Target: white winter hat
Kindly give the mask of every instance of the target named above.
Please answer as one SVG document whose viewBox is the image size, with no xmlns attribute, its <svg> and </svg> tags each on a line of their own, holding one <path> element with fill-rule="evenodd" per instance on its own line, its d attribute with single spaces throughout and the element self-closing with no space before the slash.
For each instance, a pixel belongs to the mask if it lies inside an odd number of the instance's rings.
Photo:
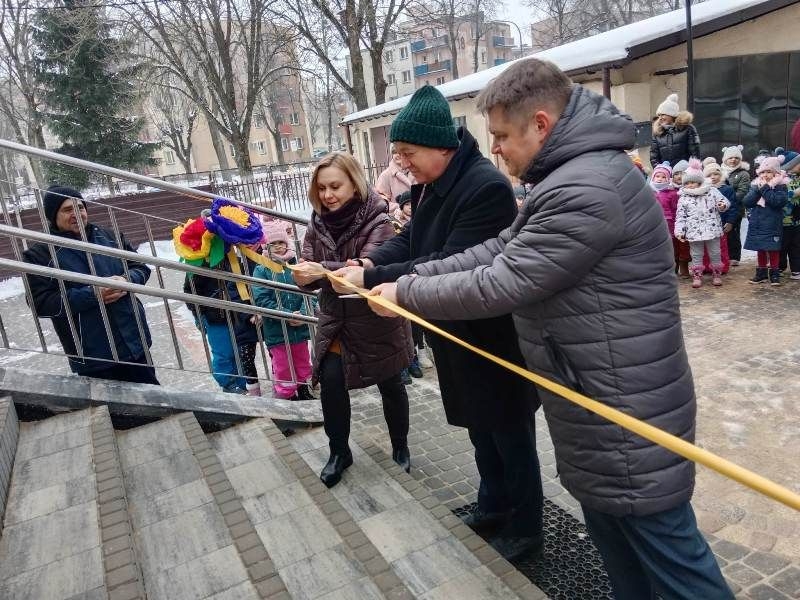
<svg viewBox="0 0 800 600">
<path fill-rule="evenodd" d="M 680 110 L 678 102 L 678 94 L 670 94 L 658 107 L 656 113 L 658 115 L 666 115 L 668 116 L 677 117 Z"/>
<path fill-rule="evenodd" d="M 722 160 L 723 164 L 730 158 L 738 158 L 741 162 L 742 158 L 742 153 L 743 147 L 741 144 L 736 146 L 722 147 L 723 153 Z"/>
<path fill-rule="evenodd" d="M 714 161 L 707 163 L 704 162 L 703 176 L 708 177 L 713 173 L 717 173 L 722 174 L 721 166 Z"/>
<path fill-rule="evenodd" d="M 715 158 L 713 157 L 706 157 L 702 162 L 703 167 L 705 167 L 710 164 L 715 163 L 717 162 Z"/>
</svg>

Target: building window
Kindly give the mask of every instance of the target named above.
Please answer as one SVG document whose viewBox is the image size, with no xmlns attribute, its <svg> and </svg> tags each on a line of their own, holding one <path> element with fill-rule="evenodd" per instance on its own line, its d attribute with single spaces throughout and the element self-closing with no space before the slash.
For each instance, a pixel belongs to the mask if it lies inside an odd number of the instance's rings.
<svg viewBox="0 0 800 600">
<path fill-rule="evenodd" d="M 399 56 L 400 60 L 407 59 L 409 55 L 409 51 L 407 47 L 404 46 L 399 48 Z"/>
<path fill-rule="evenodd" d="M 236 156 L 236 151 L 234 146 L 232 145 L 230 145 L 230 152 L 231 156 L 235 158 Z"/>
<path fill-rule="evenodd" d="M 402 82 L 405 83 L 410 83 L 411 81 L 411 70 L 407 70 L 402 72 Z"/>
<path fill-rule="evenodd" d="M 289 116 L 289 121 L 290 125 L 299 125 L 300 121 L 299 118 L 299 114 L 295 112 L 296 113 L 291 113 Z"/>
<path fill-rule="evenodd" d="M 168 165 L 174 165 L 175 163 L 175 156 L 173 151 L 166 148 L 163 152 L 164 163 Z"/>
<path fill-rule="evenodd" d="M 437 77 L 436 81 L 436 85 L 440 85 L 445 83 L 445 77 Z"/>
<path fill-rule="evenodd" d="M 281 137 L 281 150 L 285 152 L 285 151 L 289 151 L 290 147 L 289 141 L 286 137 Z"/>
<path fill-rule="evenodd" d="M 428 58 L 427 54 L 426 54 L 422 56 L 422 60 L 423 64 L 427 64 L 428 60 Z"/>
<path fill-rule="evenodd" d="M 486 52 L 487 51 L 483 50 L 481 52 L 481 62 L 482 64 L 486 64 Z"/>
<path fill-rule="evenodd" d="M 456 128 L 463 127 L 461 126 L 466 127 L 466 116 L 459 116 L 453 118 L 453 123 Z"/>
<path fill-rule="evenodd" d="M 791 147 L 798 141 L 792 139 L 793 130 L 800 133 L 800 52 L 790 52 L 695 60 L 695 125 L 701 133 L 701 155 L 715 155 L 722 146 L 742 144 L 744 159 L 750 163 L 760 148 Z"/>
<path fill-rule="evenodd" d="M 390 85 L 395 85 L 396 83 L 396 79 L 395 74 L 391 73 L 387 75 L 387 84 Z"/>
<path fill-rule="evenodd" d="M 384 62 L 389 63 L 393 62 L 393 57 L 394 55 L 393 50 L 389 50 L 384 53 Z"/>
<path fill-rule="evenodd" d="M 266 154 L 266 145 L 264 140 L 260 140 L 255 143 L 255 148 L 258 153 L 258 154 L 262 155 Z"/>
<path fill-rule="evenodd" d="M 264 118 L 262 115 L 256 115 L 254 121 L 254 126 L 257 128 L 263 128 L 265 123 Z"/>
<path fill-rule="evenodd" d="M 290 147 L 292 151 L 301 150 L 303 149 L 303 142 L 302 138 L 298 137 L 297 138 L 293 138 L 290 143 Z"/>
</svg>

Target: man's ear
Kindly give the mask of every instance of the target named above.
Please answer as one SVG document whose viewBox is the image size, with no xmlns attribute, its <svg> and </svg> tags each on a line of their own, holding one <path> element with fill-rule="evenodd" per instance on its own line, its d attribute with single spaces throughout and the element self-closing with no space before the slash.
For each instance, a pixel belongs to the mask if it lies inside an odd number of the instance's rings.
<svg viewBox="0 0 800 600">
<path fill-rule="evenodd" d="M 554 126 L 556 121 L 547 111 L 539 110 L 532 116 L 531 123 L 537 133 L 544 137 L 548 135 Z"/>
</svg>

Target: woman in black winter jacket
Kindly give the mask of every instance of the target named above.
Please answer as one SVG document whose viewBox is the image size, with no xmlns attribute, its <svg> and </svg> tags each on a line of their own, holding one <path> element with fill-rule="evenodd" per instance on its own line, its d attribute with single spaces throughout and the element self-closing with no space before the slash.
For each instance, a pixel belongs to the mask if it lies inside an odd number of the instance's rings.
<svg viewBox="0 0 800 600">
<path fill-rule="evenodd" d="M 672 94 L 657 108 L 657 119 L 653 124 L 653 134 L 650 151 L 650 160 L 653 167 L 666 161 L 673 165 L 682 159 L 687 161 L 692 157 L 699 157 L 700 149 L 700 140 L 698 132 L 692 124 L 693 116 L 691 112 L 679 110 L 677 94 Z"/>
</svg>

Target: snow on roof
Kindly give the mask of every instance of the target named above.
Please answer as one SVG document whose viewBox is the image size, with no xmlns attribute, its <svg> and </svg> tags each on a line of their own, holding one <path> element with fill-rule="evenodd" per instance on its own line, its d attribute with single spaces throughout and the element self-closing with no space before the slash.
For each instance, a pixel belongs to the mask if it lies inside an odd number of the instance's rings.
<svg viewBox="0 0 800 600">
<path fill-rule="evenodd" d="M 551 61 L 566 72 L 626 59 L 631 48 L 685 29 L 685 8 L 676 10 L 543 51 L 447 82 L 436 87 L 449 99 L 478 92 L 490 81 L 515 62 L 529 58 L 536 58 Z M 695 26 L 738 11 L 769 2 L 771 0 L 708 0 L 692 6 L 692 22 Z M 343 117 L 342 123 L 351 123 L 396 112 L 405 106 L 410 99 L 408 95 Z"/>
</svg>

